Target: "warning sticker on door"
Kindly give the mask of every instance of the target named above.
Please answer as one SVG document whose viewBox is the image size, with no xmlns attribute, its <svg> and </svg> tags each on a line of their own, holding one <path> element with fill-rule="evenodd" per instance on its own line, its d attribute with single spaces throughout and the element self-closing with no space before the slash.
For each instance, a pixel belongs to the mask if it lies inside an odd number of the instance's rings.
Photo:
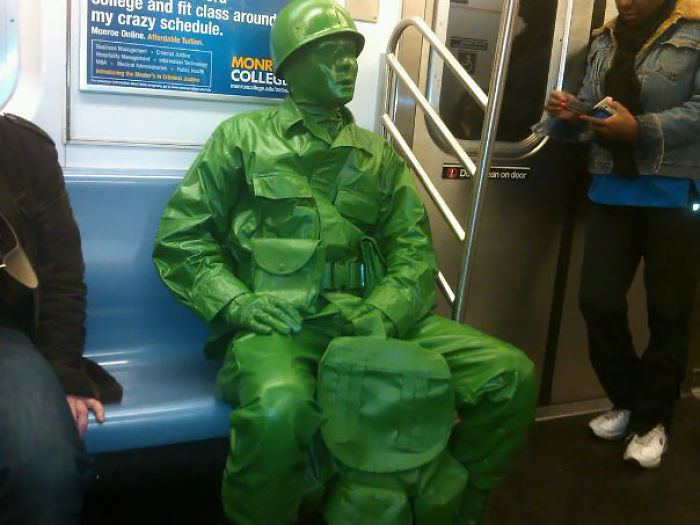
<svg viewBox="0 0 700 525">
<path fill-rule="evenodd" d="M 494 166 L 490 168 L 488 178 L 490 179 L 522 181 L 527 180 L 531 167 L 508 167 Z M 451 165 L 445 164 L 442 170 L 442 178 L 449 180 L 471 179 L 471 175 L 461 166 L 452 164 Z"/>
</svg>

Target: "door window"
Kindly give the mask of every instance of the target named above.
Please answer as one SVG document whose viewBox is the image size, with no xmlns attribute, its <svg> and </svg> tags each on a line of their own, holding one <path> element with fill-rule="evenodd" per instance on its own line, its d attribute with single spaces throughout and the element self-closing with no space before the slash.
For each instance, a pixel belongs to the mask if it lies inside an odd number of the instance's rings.
<svg viewBox="0 0 700 525">
<path fill-rule="evenodd" d="M 18 72 L 18 56 L 17 33 L 16 4 L 14 0 L 3 0 L 0 4 L 0 109 L 4 106 L 14 91 Z"/>
<path fill-rule="evenodd" d="M 531 135 L 530 127 L 540 120 L 547 90 L 558 0 L 521 0 L 516 22 L 509 66 L 505 84 L 497 140 L 505 142 L 520 142 Z M 446 44 L 467 72 L 471 74 L 484 91 L 488 92 L 503 5 L 502 0 L 451 0 L 447 29 Z M 444 68 L 444 73 L 439 106 L 441 116 L 456 137 L 465 140 L 479 140 L 482 129 L 484 112 L 464 89 L 448 68 Z"/>
</svg>

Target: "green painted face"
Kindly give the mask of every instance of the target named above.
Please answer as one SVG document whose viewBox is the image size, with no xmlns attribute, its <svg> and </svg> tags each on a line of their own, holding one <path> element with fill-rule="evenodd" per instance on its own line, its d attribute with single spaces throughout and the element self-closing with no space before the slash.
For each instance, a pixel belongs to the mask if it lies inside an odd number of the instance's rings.
<svg viewBox="0 0 700 525">
<path fill-rule="evenodd" d="M 284 66 L 284 74 L 292 97 L 296 102 L 315 105 L 330 109 L 343 106 L 353 99 L 358 68 L 356 59 L 357 51 L 356 44 L 352 38 L 344 36 L 332 36 L 311 43 L 301 48 L 292 55 Z"/>
</svg>

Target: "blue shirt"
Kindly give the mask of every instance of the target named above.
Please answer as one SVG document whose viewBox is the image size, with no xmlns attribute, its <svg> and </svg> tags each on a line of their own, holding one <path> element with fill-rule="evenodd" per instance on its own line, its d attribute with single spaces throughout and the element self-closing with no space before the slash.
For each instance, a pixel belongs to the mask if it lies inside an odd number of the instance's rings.
<svg viewBox="0 0 700 525">
<path fill-rule="evenodd" d="M 588 194 L 589 199 L 598 204 L 653 207 L 685 207 L 689 205 L 689 198 L 693 184 L 697 193 L 700 194 L 700 179 L 681 178 L 656 175 L 647 175 L 636 177 L 621 177 L 614 174 L 608 175 L 594 175 Z"/>
</svg>

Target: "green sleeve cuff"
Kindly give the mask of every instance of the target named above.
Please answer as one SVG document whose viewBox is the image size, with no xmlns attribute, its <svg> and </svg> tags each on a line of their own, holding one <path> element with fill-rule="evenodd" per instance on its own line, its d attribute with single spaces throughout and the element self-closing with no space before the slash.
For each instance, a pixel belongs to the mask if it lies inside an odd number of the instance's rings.
<svg viewBox="0 0 700 525">
<path fill-rule="evenodd" d="M 427 300 L 416 301 L 416 297 L 411 291 L 404 288 L 387 285 L 380 285 L 373 290 L 364 302 L 380 310 L 394 325 L 398 336 L 400 337 L 406 333 L 418 319 L 422 318 L 427 312 L 425 306 L 427 304 L 432 304 L 432 302 Z"/>
<path fill-rule="evenodd" d="M 235 297 L 251 291 L 222 264 L 205 272 L 200 272 L 193 286 L 192 296 L 194 309 L 208 322 L 215 318 L 223 308 L 225 308 Z"/>
</svg>

